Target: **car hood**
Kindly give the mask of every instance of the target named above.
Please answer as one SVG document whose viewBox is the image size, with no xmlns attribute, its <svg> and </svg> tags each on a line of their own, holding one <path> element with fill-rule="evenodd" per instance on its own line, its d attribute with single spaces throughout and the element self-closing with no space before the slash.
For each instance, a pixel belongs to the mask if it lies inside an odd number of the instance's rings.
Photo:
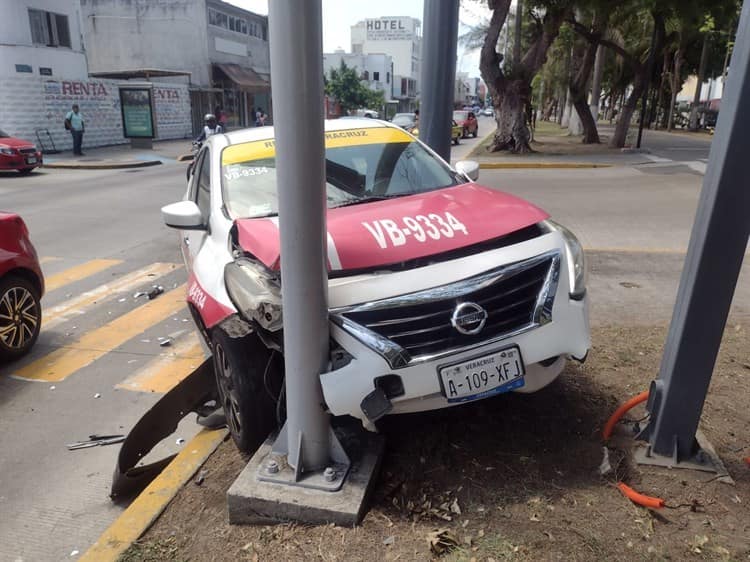
<svg viewBox="0 0 750 562">
<path fill-rule="evenodd" d="M 28 141 L 17 138 L 11 137 L 2 137 L 0 140 L 0 145 L 3 145 L 14 148 L 22 148 L 31 147 L 35 145 Z"/>
<path fill-rule="evenodd" d="M 537 223 L 549 217 L 546 212 L 518 197 L 472 183 L 430 192 L 387 200 L 329 209 L 327 216 L 328 266 L 331 271 L 368 269 L 436 255 L 498 238 Z M 252 254 L 269 268 L 276 270 L 280 269 L 280 245 L 278 219 L 274 218 L 240 219 L 236 221 L 238 242 L 242 249 Z"/>
</svg>

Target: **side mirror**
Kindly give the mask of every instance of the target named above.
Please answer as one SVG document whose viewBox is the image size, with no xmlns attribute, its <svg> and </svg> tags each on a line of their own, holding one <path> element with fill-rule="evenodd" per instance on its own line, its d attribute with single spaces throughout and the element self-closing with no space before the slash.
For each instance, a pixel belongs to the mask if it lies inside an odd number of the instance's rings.
<svg viewBox="0 0 750 562">
<path fill-rule="evenodd" d="M 206 226 L 203 219 L 201 211 L 195 202 L 191 201 L 182 201 L 164 206 L 161 210 L 164 223 L 169 227 L 184 230 L 205 230 Z"/>
<path fill-rule="evenodd" d="M 479 164 L 475 161 L 467 160 L 464 160 L 456 162 L 455 167 L 456 171 L 463 174 L 472 181 L 477 181 L 479 177 Z"/>
</svg>

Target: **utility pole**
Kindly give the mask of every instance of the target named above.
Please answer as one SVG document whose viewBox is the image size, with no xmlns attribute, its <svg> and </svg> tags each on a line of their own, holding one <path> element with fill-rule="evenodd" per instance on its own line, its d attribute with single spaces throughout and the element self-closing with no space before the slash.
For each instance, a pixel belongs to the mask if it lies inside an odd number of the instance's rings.
<svg viewBox="0 0 750 562">
<path fill-rule="evenodd" d="M 422 45 L 421 82 L 423 86 L 421 95 L 419 133 L 420 138 L 446 161 L 450 161 L 451 141 L 451 126 L 453 101 L 456 72 L 456 59 L 459 5 L 459 0 L 424 0 L 424 26 Z"/>
<path fill-rule="evenodd" d="M 639 461 L 646 464 L 695 467 L 710 465 L 710 455 L 697 444 L 696 433 L 750 234 L 750 192 L 747 188 L 745 160 L 750 149 L 750 107 L 746 102 L 750 97 L 750 1 L 742 6 L 737 39 L 731 62 L 733 76 L 724 96 L 682 274 L 658 378 L 651 384 L 648 407 L 651 419 L 642 436 L 649 441 L 649 450 Z"/>
</svg>

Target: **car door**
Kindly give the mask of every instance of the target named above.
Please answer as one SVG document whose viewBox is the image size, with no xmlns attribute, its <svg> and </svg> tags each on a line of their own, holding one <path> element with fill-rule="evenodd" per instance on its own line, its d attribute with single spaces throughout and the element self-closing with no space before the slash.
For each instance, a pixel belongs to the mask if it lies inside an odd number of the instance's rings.
<svg viewBox="0 0 750 562">
<path fill-rule="evenodd" d="M 188 192 L 188 199 L 196 203 L 202 213 L 204 225 L 209 225 L 210 207 L 210 149 L 206 146 L 200 152 L 192 175 Z M 186 230 L 181 232 L 182 236 L 181 247 L 184 260 L 189 271 L 191 271 L 194 259 L 202 246 L 207 235 L 207 230 Z"/>
</svg>

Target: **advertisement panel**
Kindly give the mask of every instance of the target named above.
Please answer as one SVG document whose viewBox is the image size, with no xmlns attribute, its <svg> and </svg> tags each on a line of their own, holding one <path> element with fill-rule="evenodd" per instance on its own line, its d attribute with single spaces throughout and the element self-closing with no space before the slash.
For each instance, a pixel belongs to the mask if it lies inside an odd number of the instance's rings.
<svg viewBox="0 0 750 562">
<path fill-rule="evenodd" d="M 369 18 L 365 20 L 366 24 L 366 37 L 368 41 L 392 40 L 412 40 L 414 37 L 414 27 L 412 18 L 408 17 L 394 17 L 390 18 Z"/>
<path fill-rule="evenodd" d="M 125 138 L 155 138 L 153 114 L 153 107 L 152 88 L 146 87 L 120 87 L 119 91 L 123 126 L 123 133 Z"/>
</svg>

